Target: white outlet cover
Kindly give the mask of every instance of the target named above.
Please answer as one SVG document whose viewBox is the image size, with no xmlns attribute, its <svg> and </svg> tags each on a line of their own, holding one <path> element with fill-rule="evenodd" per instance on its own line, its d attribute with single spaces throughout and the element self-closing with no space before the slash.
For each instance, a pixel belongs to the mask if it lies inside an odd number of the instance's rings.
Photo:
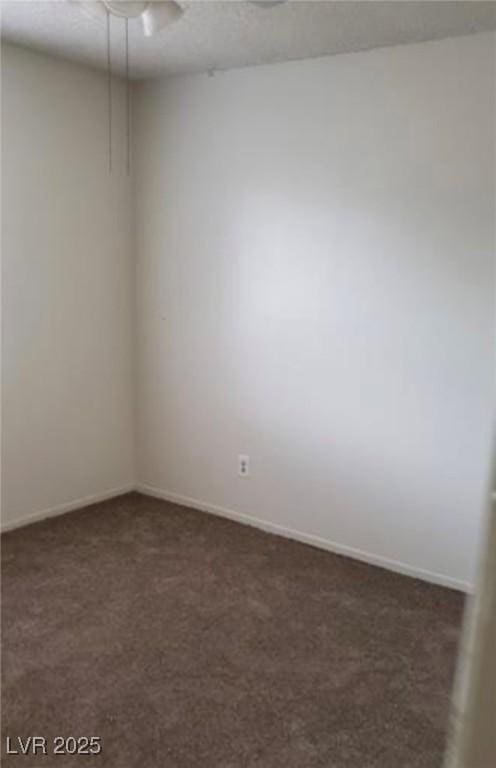
<svg viewBox="0 0 496 768">
<path fill-rule="evenodd" d="M 238 454 L 238 474 L 242 477 L 246 477 L 250 475 L 250 456 L 243 454 Z"/>
</svg>

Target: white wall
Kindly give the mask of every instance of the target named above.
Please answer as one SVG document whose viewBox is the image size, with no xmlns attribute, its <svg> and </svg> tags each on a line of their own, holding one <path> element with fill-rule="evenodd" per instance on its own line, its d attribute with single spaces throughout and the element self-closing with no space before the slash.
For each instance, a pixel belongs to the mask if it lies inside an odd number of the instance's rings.
<svg viewBox="0 0 496 768">
<path fill-rule="evenodd" d="M 125 173 L 123 92 L 115 93 L 114 174 L 109 177 L 107 147 L 107 92 L 105 75 L 6 45 L 2 45 L 2 115 L 3 397 L 3 522 L 6 527 L 27 518 L 92 497 L 103 495 L 133 483 L 132 300 L 130 230 L 130 185 Z"/>
<path fill-rule="evenodd" d="M 489 468 L 490 418 L 493 382 L 494 130 L 494 34 L 482 35 L 315 60 L 150 83 L 138 88 L 135 118 L 137 167 L 135 195 L 138 256 L 138 478 L 142 485 L 322 538 L 343 551 L 360 550 L 368 558 L 462 587 L 473 580 L 476 545 Z M 237 453 L 251 455 L 252 477 L 237 477 Z"/>
</svg>

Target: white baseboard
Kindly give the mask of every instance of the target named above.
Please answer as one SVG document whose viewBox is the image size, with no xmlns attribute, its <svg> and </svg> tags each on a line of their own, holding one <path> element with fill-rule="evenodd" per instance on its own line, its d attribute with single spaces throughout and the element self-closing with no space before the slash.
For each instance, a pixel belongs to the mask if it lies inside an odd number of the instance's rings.
<svg viewBox="0 0 496 768">
<path fill-rule="evenodd" d="M 333 553 L 345 556 L 398 573 L 457 590 L 466 593 L 473 592 L 473 586 L 467 582 L 442 574 L 433 572 L 339 543 L 311 534 L 296 530 L 213 504 L 144 484 L 137 484 L 135 490 L 143 494 L 219 516 L 259 528 L 265 531 L 323 549 Z"/>
<path fill-rule="evenodd" d="M 128 484 L 123 486 L 80 498 L 49 508 L 34 512 L 11 521 L 2 522 L 0 530 L 4 532 L 28 525 L 35 522 L 51 517 L 59 515 L 85 507 L 89 505 L 107 500 L 135 490 L 135 484 Z"/>
<path fill-rule="evenodd" d="M 472 593 L 473 587 L 470 583 L 445 575 L 423 569 L 330 540 L 261 519 L 214 504 L 145 484 L 130 484 L 70 501 L 53 507 L 38 511 L 12 521 L 2 523 L 0 531 L 5 532 L 51 517 L 59 515 L 133 491 L 212 514 L 255 527 L 271 533 L 338 554 L 432 583 L 452 588 L 465 593 Z"/>
</svg>

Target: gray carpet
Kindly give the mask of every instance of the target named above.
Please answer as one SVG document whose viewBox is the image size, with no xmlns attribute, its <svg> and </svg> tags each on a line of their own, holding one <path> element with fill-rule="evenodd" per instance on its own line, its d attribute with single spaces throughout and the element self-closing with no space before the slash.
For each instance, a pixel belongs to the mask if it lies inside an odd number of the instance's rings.
<svg viewBox="0 0 496 768">
<path fill-rule="evenodd" d="M 134 493 L 2 535 L 3 604 L 3 766 L 108 766 L 124 768 L 440 768 L 463 604 L 462 595 L 233 523 Z M 100 736 L 104 750 L 99 756 L 5 756 L 5 737 L 46 736 L 50 753 L 53 736 Z"/>
</svg>

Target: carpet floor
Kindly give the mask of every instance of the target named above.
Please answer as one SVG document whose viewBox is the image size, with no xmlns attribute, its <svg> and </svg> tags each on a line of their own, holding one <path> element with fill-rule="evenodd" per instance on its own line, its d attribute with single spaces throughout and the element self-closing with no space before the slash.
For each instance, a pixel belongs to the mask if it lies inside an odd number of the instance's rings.
<svg viewBox="0 0 496 768">
<path fill-rule="evenodd" d="M 122 768 L 441 768 L 463 601 L 460 594 L 202 513 L 136 494 L 131 494 L 2 535 L 3 735 L 2 748 L 3 766 L 94 766 Z M 102 753 L 93 757 L 53 755 L 55 737 L 101 737 Z M 47 756 L 6 755 L 6 736 L 14 745 L 32 734 L 47 738 Z"/>
</svg>

